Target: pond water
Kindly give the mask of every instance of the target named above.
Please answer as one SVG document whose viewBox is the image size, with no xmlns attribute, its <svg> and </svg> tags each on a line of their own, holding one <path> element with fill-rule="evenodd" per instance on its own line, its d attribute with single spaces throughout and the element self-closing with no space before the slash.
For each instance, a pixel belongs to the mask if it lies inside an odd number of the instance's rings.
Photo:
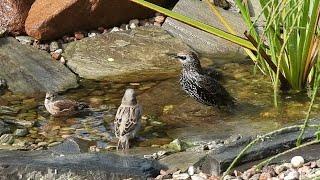
<svg viewBox="0 0 320 180">
<path fill-rule="evenodd" d="M 207 58 L 202 58 L 202 64 L 207 67 L 212 67 L 218 70 L 221 77 L 220 81 L 237 100 L 237 107 L 231 112 L 222 111 L 216 108 L 205 106 L 188 97 L 180 88 L 178 77 L 161 81 L 124 83 L 100 82 L 85 80 L 80 80 L 80 87 L 61 94 L 61 96 L 79 101 L 87 102 L 92 108 L 92 112 L 87 115 L 66 119 L 53 119 L 46 111 L 43 105 L 44 93 L 33 97 L 28 97 L 8 92 L 0 97 L 0 119 L 12 125 L 11 132 L 20 126 L 27 127 L 29 132 L 26 136 L 16 137 L 12 147 L 19 149 L 42 149 L 57 144 L 67 137 L 74 136 L 87 140 L 102 148 L 112 149 L 116 143 L 112 130 L 113 119 L 125 89 L 129 87 L 136 89 L 138 100 L 143 107 L 144 113 L 142 120 L 143 128 L 140 133 L 141 138 L 133 143 L 134 148 L 141 147 L 157 147 L 166 144 L 177 138 L 190 142 L 207 141 L 226 138 L 232 135 L 240 134 L 244 136 L 258 134 L 296 123 L 305 117 L 310 100 L 304 95 L 281 95 L 279 108 L 275 109 L 273 105 L 273 91 L 272 86 L 267 77 L 253 73 L 253 63 L 249 60 L 229 60 L 217 59 L 213 61 Z M 319 112 L 319 106 L 316 104 L 311 116 L 316 117 Z M 0 148 L 8 148 L 8 146 L 1 146 Z"/>
</svg>

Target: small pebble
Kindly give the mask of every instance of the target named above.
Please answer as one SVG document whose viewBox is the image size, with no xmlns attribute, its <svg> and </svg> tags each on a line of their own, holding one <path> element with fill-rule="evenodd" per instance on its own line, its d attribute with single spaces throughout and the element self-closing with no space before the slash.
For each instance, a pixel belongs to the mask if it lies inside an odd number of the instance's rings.
<svg viewBox="0 0 320 180">
<path fill-rule="evenodd" d="M 39 44 L 39 48 L 42 50 L 49 52 L 50 51 L 50 47 L 49 44 Z"/>
<path fill-rule="evenodd" d="M 37 144 L 39 147 L 43 146 L 47 146 L 49 144 L 46 142 L 40 142 Z"/>
<path fill-rule="evenodd" d="M 129 21 L 129 25 L 130 29 L 134 29 L 134 28 L 138 27 L 139 21 L 138 19 L 134 19 Z"/>
<path fill-rule="evenodd" d="M 319 169 L 320 168 L 320 159 L 316 161 L 316 165 Z"/>
<path fill-rule="evenodd" d="M 15 136 L 22 137 L 26 136 L 28 134 L 28 130 L 26 129 L 16 129 L 14 133 Z"/>
<path fill-rule="evenodd" d="M 65 58 L 63 57 L 60 58 L 60 63 L 65 64 L 66 62 Z"/>
<path fill-rule="evenodd" d="M 197 174 L 191 176 L 191 180 L 205 180 L 208 178 L 205 178 Z"/>
<path fill-rule="evenodd" d="M 22 44 L 31 45 L 35 39 L 33 37 L 27 36 L 16 36 L 15 38 Z"/>
<path fill-rule="evenodd" d="M 9 145 L 13 143 L 14 142 L 14 138 L 12 134 L 3 134 L 0 138 L 0 144 L 7 145 Z"/>
<path fill-rule="evenodd" d="M 116 32 L 121 30 L 117 27 L 113 27 L 110 31 L 111 32 Z"/>
<path fill-rule="evenodd" d="M 60 142 L 53 142 L 49 144 L 48 147 L 56 146 L 57 145 L 62 143 Z"/>
<path fill-rule="evenodd" d="M 2 27 L 0 27 L 0 38 L 4 36 L 6 34 L 7 30 L 6 28 Z"/>
<path fill-rule="evenodd" d="M 161 24 L 157 22 L 154 22 L 153 25 L 159 27 L 161 27 Z"/>
<path fill-rule="evenodd" d="M 304 158 L 301 156 L 295 156 L 291 159 L 291 163 L 294 168 L 298 168 L 303 166 L 302 165 L 304 164 Z"/>
<path fill-rule="evenodd" d="M 130 29 L 128 24 L 123 24 L 120 26 L 120 30 L 129 30 Z"/>
<path fill-rule="evenodd" d="M 259 178 L 261 174 L 259 173 L 255 174 L 249 179 L 252 180 L 259 180 Z"/>
<path fill-rule="evenodd" d="M 75 31 L 74 36 L 77 40 L 80 40 L 84 38 L 85 37 L 84 33 L 80 32 L 76 32 Z"/>
<path fill-rule="evenodd" d="M 189 166 L 188 170 L 188 174 L 191 176 L 195 174 L 195 170 L 194 166 Z"/>
<path fill-rule="evenodd" d="M 185 173 L 180 173 L 182 174 L 174 174 L 172 175 L 173 179 L 181 180 L 185 180 L 189 178 L 190 177 L 189 174 Z"/>
<path fill-rule="evenodd" d="M 101 34 L 97 31 L 91 31 L 88 33 L 88 37 L 93 37 L 99 35 L 97 34 Z"/>
<path fill-rule="evenodd" d="M 56 41 L 52 41 L 49 46 L 50 52 L 54 52 L 55 51 L 58 49 L 59 49 L 59 43 Z"/>
<path fill-rule="evenodd" d="M 299 179 L 299 175 L 298 171 L 294 170 L 292 171 L 290 171 L 284 178 L 284 180 L 295 180 Z"/>
<path fill-rule="evenodd" d="M 154 20 L 156 20 L 154 21 L 160 24 L 164 22 L 165 18 L 164 16 L 160 15 L 161 16 L 156 16 Z"/>
</svg>

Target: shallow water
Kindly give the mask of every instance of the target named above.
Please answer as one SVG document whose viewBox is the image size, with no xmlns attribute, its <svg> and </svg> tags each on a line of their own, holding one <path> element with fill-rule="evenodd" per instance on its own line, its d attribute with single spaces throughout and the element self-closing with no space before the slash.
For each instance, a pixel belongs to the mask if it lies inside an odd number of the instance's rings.
<svg viewBox="0 0 320 180">
<path fill-rule="evenodd" d="M 305 116 L 309 103 L 309 99 L 303 95 L 282 95 L 279 102 L 280 106 L 277 110 L 273 105 L 273 93 L 272 86 L 267 78 L 258 73 L 254 75 L 252 62 L 248 60 L 239 61 L 235 60 L 210 60 L 203 57 L 202 62 L 206 67 L 215 67 L 222 75 L 221 82 L 226 88 L 237 100 L 237 107 L 231 112 L 222 111 L 216 108 L 204 106 L 186 95 L 180 88 L 178 77 L 162 81 L 137 83 L 133 82 L 124 84 L 108 82 L 97 82 L 85 80 L 80 80 L 80 87 L 61 94 L 66 98 L 87 102 L 92 108 L 92 113 L 68 119 L 54 119 L 49 116 L 43 105 L 44 93 L 33 98 L 8 92 L 0 97 L 0 118 L 9 123 L 18 122 L 28 126 L 29 134 L 24 137 L 17 137 L 14 143 L 15 147 L 30 149 L 40 149 L 52 146 L 70 136 L 74 136 L 91 141 L 99 147 L 112 149 L 116 141 L 112 132 L 112 124 L 115 113 L 125 89 L 129 87 L 136 89 L 138 96 L 138 101 L 143 105 L 144 115 L 142 119 L 143 128 L 140 133 L 141 138 L 134 143 L 134 147 L 157 147 L 168 143 L 172 140 L 177 138 L 192 142 L 199 141 L 210 141 L 219 138 L 226 138 L 232 135 L 240 134 L 244 136 L 258 134 L 296 123 Z M 320 107 L 316 104 L 311 117 L 317 117 Z M 20 126 L 16 124 L 12 126 L 11 132 Z"/>
</svg>

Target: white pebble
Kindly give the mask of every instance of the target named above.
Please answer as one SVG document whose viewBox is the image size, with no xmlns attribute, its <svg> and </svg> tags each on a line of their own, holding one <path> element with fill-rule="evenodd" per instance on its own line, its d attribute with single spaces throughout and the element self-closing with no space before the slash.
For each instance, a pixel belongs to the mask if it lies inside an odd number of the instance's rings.
<svg viewBox="0 0 320 180">
<path fill-rule="evenodd" d="M 139 20 L 137 19 L 133 19 L 129 21 L 129 24 L 135 24 L 137 26 L 139 24 Z"/>
<path fill-rule="evenodd" d="M 62 54 L 63 50 L 62 49 L 58 49 L 54 51 L 54 53 L 61 54 Z"/>
<path fill-rule="evenodd" d="M 291 159 L 291 163 L 294 168 L 298 168 L 303 166 L 304 162 L 304 158 L 301 156 L 295 156 Z"/>
<path fill-rule="evenodd" d="M 98 35 L 100 33 L 96 31 L 92 31 L 88 33 L 88 37 L 93 37 Z"/>
<path fill-rule="evenodd" d="M 294 170 L 294 171 L 289 172 L 288 175 L 287 174 L 284 178 L 284 180 L 295 180 L 299 179 L 299 173 L 298 172 Z"/>
<path fill-rule="evenodd" d="M 115 60 L 113 58 L 109 58 L 107 59 L 109 62 L 113 62 Z"/>
<path fill-rule="evenodd" d="M 189 166 L 188 170 L 188 174 L 191 176 L 194 175 L 195 171 L 195 170 L 194 166 Z"/>
<path fill-rule="evenodd" d="M 205 178 L 197 174 L 191 176 L 191 180 L 205 180 L 208 178 Z"/>
<path fill-rule="evenodd" d="M 130 29 L 128 24 L 123 24 L 120 26 L 120 30 L 129 30 Z"/>
<path fill-rule="evenodd" d="M 132 29 L 136 28 L 137 26 L 138 25 L 131 23 L 133 24 L 129 24 L 129 28 Z"/>
<path fill-rule="evenodd" d="M 65 60 L 64 57 L 61 57 L 60 60 L 61 63 L 64 64 L 67 62 Z"/>
<path fill-rule="evenodd" d="M 185 173 L 180 173 L 182 174 L 174 174 L 172 175 L 173 179 L 182 180 L 188 179 L 190 177 L 189 174 Z"/>
<path fill-rule="evenodd" d="M 117 27 L 113 27 L 110 31 L 111 32 L 116 32 L 121 30 Z"/>
</svg>

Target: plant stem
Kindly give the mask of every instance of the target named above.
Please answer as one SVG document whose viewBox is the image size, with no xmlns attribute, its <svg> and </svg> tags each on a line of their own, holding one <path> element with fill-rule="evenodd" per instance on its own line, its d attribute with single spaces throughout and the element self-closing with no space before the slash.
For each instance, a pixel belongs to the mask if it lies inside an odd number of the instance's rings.
<svg viewBox="0 0 320 180">
<path fill-rule="evenodd" d="M 315 82 L 315 86 L 313 92 L 314 90 L 312 97 L 308 110 L 303 126 L 299 135 L 297 139 L 296 146 L 300 146 L 302 140 L 302 136 L 303 136 L 306 129 L 307 128 L 309 119 L 313 104 L 314 104 L 314 101 L 317 93 L 319 82 Z M 319 81 L 319 78 L 317 78 L 316 81 Z"/>
<path fill-rule="evenodd" d="M 248 39 L 258 50 L 261 55 L 268 64 L 274 73 L 277 73 L 277 69 L 278 69 L 276 65 L 272 62 L 271 58 L 262 48 L 258 48 L 258 44 L 252 36 L 251 36 L 246 30 L 245 35 Z M 279 79 L 281 83 L 281 90 L 286 91 L 290 89 L 290 85 L 289 83 L 282 73 L 279 73 Z"/>
<path fill-rule="evenodd" d="M 229 166 L 227 170 L 223 173 L 223 177 L 228 174 L 229 174 L 231 170 L 234 166 L 240 159 L 249 148 L 250 148 L 256 143 L 261 140 L 265 139 L 265 138 L 276 134 L 279 133 L 289 130 L 293 130 L 294 129 L 303 127 L 303 125 L 295 125 L 293 126 L 285 127 L 268 133 L 264 135 L 260 136 L 259 136 L 247 145 L 237 156 Z M 317 128 L 320 126 L 318 125 L 308 125 L 308 127 Z"/>
<path fill-rule="evenodd" d="M 222 30 L 196 20 L 176 12 L 174 12 L 164 8 L 151 3 L 144 0 L 129 0 L 131 1 L 161 13 L 172 18 L 182 22 L 191 26 L 209 33 L 224 39 L 232 42 L 246 48 L 256 51 L 256 48 L 246 39 L 232 34 L 224 31 Z"/>
<path fill-rule="evenodd" d="M 261 169 L 261 167 L 267 164 L 271 161 L 281 156 L 282 155 L 286 154 L 293 151 L 300 149 L 300 148 L 315 144 L 319 143 L 320 141 L 320 140 L 315 140 L 307 143 L 305 143 L 301 145 L 288 150 L 281 153 L 279 153 L 276 155 L 268 159 L 263 161 L 256 166 L 256 169 L 259 170 Z"/>
</svg>

